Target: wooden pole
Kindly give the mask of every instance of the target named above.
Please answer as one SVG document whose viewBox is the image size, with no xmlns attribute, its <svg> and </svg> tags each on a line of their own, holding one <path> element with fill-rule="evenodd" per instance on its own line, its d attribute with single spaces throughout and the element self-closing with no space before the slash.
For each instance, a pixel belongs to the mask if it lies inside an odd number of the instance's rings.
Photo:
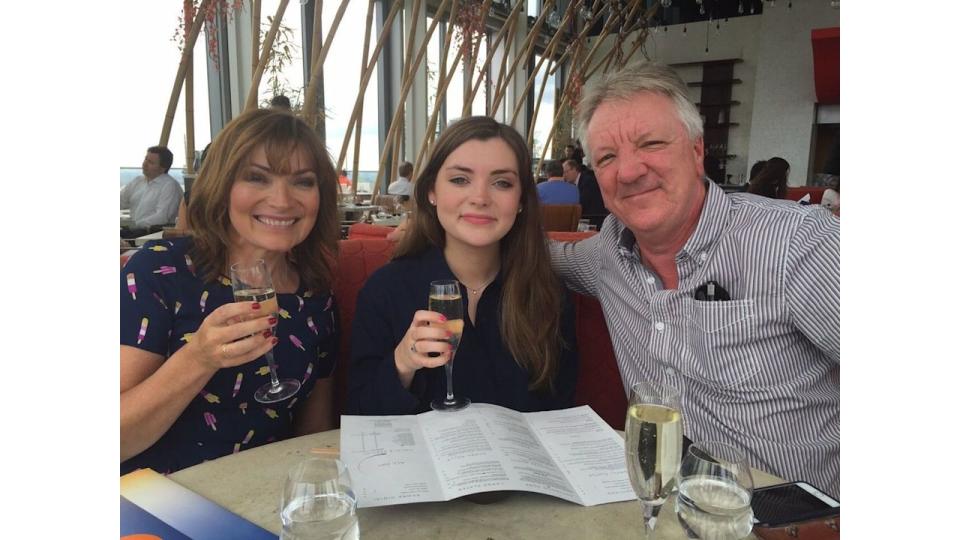
<svg viewBox="0 0 960 540">
<path fill-rule="evenodd" d="M 202 0 L 202 1 L 196 12 L 193 24 L 191 24 L 190 30 L 185 40 L 183 51 L 166 112 L 158 145 L 167 146 L 180 94 L 189 62 L 190 54 L 203 25 L 200 18 L 205 11 L 210 0 Z"/>
<path fill-rule="evenodd" d="M 550 73 L 551 75 L 565 63 L 567 56 L 572 52 L 568 47 L 557 61 Z M 587 33 L 593 25 L 592 22 L 584 25 L 574 42 L 578 42 L 582 43 Z M 594 16 L 593 20 L 605 13 L 609 6 L 609 4 L 603 4 Z"/>
<path fill-rule="evenodd" d="M 416 29 L 419 23 L 419 17 L 421 6 L 421 0 L 414 0 L 412 13 L 409 19 L 409 25 L 407 33 L 407 42 L 402 65 L 404 66 L 402 83 L 414 77 L 415 71 L 409 61 L 412 57 L 416 40 Z M 389 184 L 392 179 L 396 178 L 399 163 L 403 137 L 399 135 L 394 138 L 391 152 L 392 158 L 390 162 L 388 175 L 385 180 L 384 184 Z M 405 97 L 402 101 L 398 102 L 397 106 L 400 111 L 401 118 L 405 117 Z M 379 181 L 372 190 L 374 195 L 378 194 L 380 189 Z"/>
<path fill-rule="evenodd" d="M 317 61 L 320 55 L 322 44 L 323 28 L 322 24 L 323 0 L 315 0 L 313 15 L 313 34 L 311 37 L 310 79 L 315 76 L 319 78 L 317 83 L 318 87 L 322 89 L 324 82 L 324 75 L 322 69 L 316 74 L 312 71 L 313 66 L 317 65 Z M 317 133 L 321 135 L 321 139 L 325 142 L 326 138 L 325 125 L 325 114 L 322 114 L 325 108 L 324 98 L 324 92 L 318 90 L 314 105 L 315 109 L 321 112 L 316 118 L 316 122 L 312 126 Z M 301 115 L 306 106 L 305 101 L 302 102 Z M 339 175 L 340 168 L 336 169 Z M 338 188 L 341 186 L 338 182 Z"/>
<path fill-rule="evenodd" d="M 257 109 L 257 98 L 261 79 L 267 63 L 272 52 L 272 47 L 279 29 L 283 15 L 289 0 L 280 0 L 278 7 L 269 31 L 265 38 L 258 63 L 253 73 L 251 80 L 251 84 L 246 101 L 244 109 L 246 111 Z"/>
<path fill-rule="evenodd" d="M 186 131 L 185 151 L 186 171 L 189 175 L 193 173 L 193 156 L 195 144 L 194 137 L 194 107 L 193 84 L 193 74 L 194 68 L 192 51 L 187 51 L 189 55 L 187 70 L 185 76 L 185 109 Z M 184 20 L 185 30 L 187 33 L 195 21 L 190 21 Z M 185 13 L 187 13 L 187 5 L 192 6 L 192 0 L 184 0 Z"/>
<path fill-rule="evenodd" d="M 360 73 L 360 78 L 362 80 L 366 66 L 369 50 L 372 27 L 372 23 L 376 0 L 369 0 L 365 24 L 364 42 Z M 359 173 L 359 159 L 361 139 L 361 130 L 357 129 L 355 133 L 354 144 L 354 151 L 352 189 L 354 194 L 357 192 L 357 188 Z M 356 121 L 362 126 L 362 107 Z M 363 93 L 364 89 L 359 91 Z"/>
<path fill-rule="evenodd" d="M 514 125 L 516 118 L 524 104 L 523 102 L 535 81 L 536 76 L 545 60 L 553 55 L 556 46 L 563 34 L 563 31 L 557 31 L 550 40 L 545 48 L 544 54 L 537 63 L 528 78 L 525 84 L 525 88 L 517 99 L 513 113 L 509 122 L 510 125 Z M 569 3 L 559 27 L 562 28 L 566 25 L 573 13 L 575 8 L 579 5 L 581 0 L 575 0 Z M 549 74 L 545 74 L 544 81 L 548 78 Z"/>
<path fill-rule="evenodd" d="M 261 0 L 252 0 L 251 12 L 252 34 L 252 56 L 251 54 L 252 69 L 251 74 L 257 69 L 258 62 L 260 55 L 260 29 L 261 7 Z"/>
<path fill-rule="evenodd" d="M 522 6 L 522 2 L 515 2 L 513 9 L 498 32 L 493 44 L 489 47 L 489 51 L 495 51 L 504 37 L 512 35 L 511 29 L 515 26 L 516 16 Z M 468 106 L 471 104 L 477 93 L 491 62 L 493 55 L 488 53 L 485 62 L 480 71 L 476 82 L 465 100 L 462 115 L 466 115 L 468 111 Z M 506 47 L 510 46 L 508 41 Z"/>
<path fill-rule="evenodd" d="M 350 139 L 353 132 L 353 127 L 360 116 L 360 111 L 362 111 L 363 99 L 368 82 L 372 76 L 375 65 L 378 60 L 380 52 L 389 36 L 393 21 L 403 3 L 398 1 L 394 3 L 383 25 L 383 33 L 379 36 L 377 44 L 368 62 L 363 76 L 360 82 L 360 87 L 350 119 L 348 120 L 344 138 L 337 163 L 337 168 L 338 172 L 342 168 L 345 161 Z"/>
<path fill-rule="evenodd" d="M 438 73 L 437 88 L 438 88 L 437 95 L 434 105 L 435 110 L 439 111 L 439 108 L 443 103 L 445 99 L 445 92 L 441 88 L 445 89 L 444 79 L 446 78 L 446 60 L 450 52 L 456 18 L 459 14 L 460 3 L 456 0 L 452 7 L 450 17 L 448 24 L 448 31 L 444 39 L 444 43 L 440 52 L 440 65 Z M 423 147 L 432 141 L 432 137 L 436 130 L 435 125 L 436 121 L 434 118 L 433 123 L 428 122 L 427 128 L 423 138 L 420 143 L 420 148 L 418 152 L 418 158 L 415 163 L 415 169 L 420 160 L 419 156 L 423 156 Z M 462 55 L 462 47 L 457 48 L 461 50 L 453 64 L 454 68 L 457 66 Z"/>
<path fill-rule="evenodd" d="M 399 114 L 403 110 L 397 106 L 391 121 L 378 169 L 378 174 L 376 184 L 379 184 L 384 172 L 383 169 L 385 162 L 393 143 L 393 138 L 402 124 L 402 119 Z M 435 28 L 441 17 L 439 9 L 434 18 L 434 22 L 431 27 L 431 31 L 426 35 L 414 63 L 412 68 L 415 72 L 425 54 L 429 39 L 432 34 L 432 29 Z M 410 78 L 404 84 L 398 97 L 398 102 L 404 101 L 414 79 Z M 458 7 L 458 0 L 452 0 L 451 15 L 449 20 L 455 20 Z M 443 50 L 441 54 L 447 54 Z M 441 5 L 445 5 L 446 1 Z"/>
<path fill-rule="evenodd" d="M 533 147 L 533 136 L 535 131 L 536 119 L 538 115 L 543 96 L 546 88 L 549 75 L 545 74 L 542 80 L 536 101 L 527 136 L 527 145 L 531 150 Z M 552 65 L 553 60 L 551 55 L 547 68 L 547 72 Z"/>
<path fill-rule="evenodd" d="M 461 112 L 461 116 L 469 116 L 472 112 L 472 104 L 474 93 L 470 90 L 472 89 L 473 71 L 475 67 L 481 46 L 483 42 L 483 38 L 486 34 L 486 19 L 492 4 L 492 0 L 484 0 L 479 17 L 482 22 L 481 27 L 483 34 L 477 41 L 476 46 L 471 46 L 471 50 L 470 58 L 464 58 L 464 72 L 466 76 L 466 82 L 463 87 L 463 107 Z M 484 67 L 478 74 L 478 82 L 482 81 L 488 62 L 485 62 Z"/>
<path fill-rule="evenodd" d="M 419 167 L 428 149 L 432 144 L 433 138 L 428 135 L 436 132 L 435 128 L 441 107 L 440 99 L 437 99 L 427 125 L 428 130 L 423 142 L 421 143 L 415 165 L 415 170 L 419 171 Z M 456 68 L 462 56 L 463 49 L 459 47 L 457 53 L 449 69 L 448 73 L 441 76 L 440 86 L 438 86 L 438 96 L 442 96 L 446 92 L 447 88 L 455 75 Z"/>
<path fill-rule="evenodd" d="M 317 75 L 322 72 L 322 66 L 330 49 L 332 41 L 335 36 L 344 13 L 348 4 L 349 0 L 342 0 L 323 45 L 321 52 L 314 60 L 310 70 L 311 76 L 304 98 L 304 107 L 302 116 L 308 124 L 315 127 L 317 124 L 317 95 L 319 91 L 319 82 L 321 78 Z"/>
<path fill-rule="evenodd" d="M 501 101 L 505 96 L 507 88 L 514 74 L 518 71 L 518 66 L 529 64 L 529 58 L 534 50 L 533 46 L 539 33 L 540 29 L 545 22 L 547 15 L 554 4 L 554 0 L 547 0 L 542 7 L 541 13 L 517 54 L 516 59 L 507 74 L 503 86 L 497 92 L 491 110 L 496 111 Z"/>
</svg>

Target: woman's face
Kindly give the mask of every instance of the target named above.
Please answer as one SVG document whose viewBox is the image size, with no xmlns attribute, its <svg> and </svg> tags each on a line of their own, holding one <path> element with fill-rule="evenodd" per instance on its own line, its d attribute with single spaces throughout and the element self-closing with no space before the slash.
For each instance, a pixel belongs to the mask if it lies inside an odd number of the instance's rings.
<svg viewBox="0 0 960 540">
<path fill-rule="evenodd" d="M 446 233 L 446 245 L 461 244 L 472 247 L 486 247 L 498 243 L 512 228 L 520 207 L 521 189 L 517 158 L 510 146 L 501 138 L 482 140 L 471 140 L 463 143 L 450 154 L 440 167 L 434 187 L 429 193 L 429 199 L 435 203 L 439 220 Z"/>
<path fill-rule="evenodd" d="M 312 157 L 300 147 L 290 157 L 290 174 L 282 175 L 271 169 L 263 145 L 254 150 L 248 163 L 241 169 L 231 188 L 229 203 L 229 215 L 231 226 L 231 235 L 235 248 L 286 253 L 307 238 L 316 221 L 320 200 L 318 182 Z"/>
</svg>

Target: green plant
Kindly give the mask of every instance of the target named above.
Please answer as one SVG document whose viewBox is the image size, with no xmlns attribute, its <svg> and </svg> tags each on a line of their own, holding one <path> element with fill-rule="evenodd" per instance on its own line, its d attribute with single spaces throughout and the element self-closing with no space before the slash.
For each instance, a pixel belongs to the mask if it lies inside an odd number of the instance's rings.
<svg viewBox="0 0 960 540">
<path fill-rule="evenodd" d="M 290 99 L 292 110 L 297 111 L 302 109 L 303 87 L 294 87 L 284 75 L 284 70 L 299 60 L 300 48 L 297 44 L 293 29 L 281 23 L 265 68 L 268 90 L 261 101 L 261 106 L 268 106 L 273 96 L 282 94 Z M 261 31 L 260 42 L 263 43 L 266 35 L 272 25 L 273 17 L 268 15 L 266 22 L 261 24 Z"/>
</svg>

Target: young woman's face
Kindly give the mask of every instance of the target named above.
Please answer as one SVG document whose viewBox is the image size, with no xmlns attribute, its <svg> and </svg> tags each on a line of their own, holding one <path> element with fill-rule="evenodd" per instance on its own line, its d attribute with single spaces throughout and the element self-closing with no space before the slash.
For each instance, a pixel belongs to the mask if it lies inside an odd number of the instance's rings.
<svg viewBox="0 0 960 540">
<path fill-rule="evenodd" d="M 501 138 L 483 140 L 470 140 L 457 147 L 441 165 L 434 187 L 429 193 L 429 199 L 435 204 L 440 223 L 446 233 L 446 245 L 459 244 L 474 247 L 487 247 L 500 241 L 512 228 L 520 208 L 521 189 L 517 158 L 510 146 Z"/>
<path fill-rule="evenodd" d="M 276 252 L 287 252 L 306 239 L 316 222 L 320 200 L 317 177 L 314 171 L 315 165 L 311 156 L 300 147 L 290 158 L 290 174 L 283 175 L 271 169 L 262 145 L 255 149 L 248 164 L 242 169 L 231 187 L 229 203 L 229 215 L 235 247 Z"/>
</svg>

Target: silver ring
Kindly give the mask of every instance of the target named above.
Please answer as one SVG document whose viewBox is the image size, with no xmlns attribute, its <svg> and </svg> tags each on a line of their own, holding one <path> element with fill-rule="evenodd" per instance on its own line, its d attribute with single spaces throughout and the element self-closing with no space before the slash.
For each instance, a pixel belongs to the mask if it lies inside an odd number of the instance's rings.
<svg viewBox="0 0 960 540">
<path fill-rule="evenodd" d="M 415 354 L 419 354 L 415 347 L 416 341 L 414 341 L 410 348 L 411 352 L 412 352 Z"/>
</svg>

